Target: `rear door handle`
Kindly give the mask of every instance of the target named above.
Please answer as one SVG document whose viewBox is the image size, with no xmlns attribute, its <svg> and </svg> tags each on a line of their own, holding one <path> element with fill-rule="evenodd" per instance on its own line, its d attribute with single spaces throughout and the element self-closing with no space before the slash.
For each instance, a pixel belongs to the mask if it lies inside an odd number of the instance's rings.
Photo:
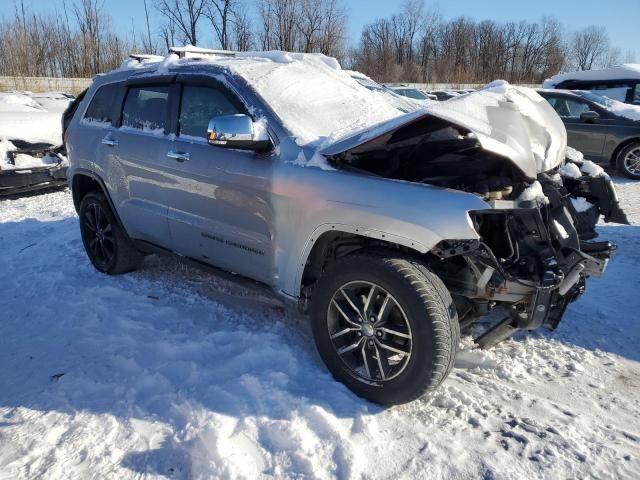
<svg viewBox="0 0 640 480">
<path fill-rule="evenodd" d="M 108 137 L 104 137 L 101 142 L 102 144 L 107 146 L 114 147 L 118 145 L 119 144 L 118 140 Z"/>
<path fill-rule="evenodd" d="M 172 150 L 167 153 L 167 157 L 173 159 L 177 161 L 182 162 L 190 160 L 190 154 L 191 153 L 174 151 Z"/>
</svg>

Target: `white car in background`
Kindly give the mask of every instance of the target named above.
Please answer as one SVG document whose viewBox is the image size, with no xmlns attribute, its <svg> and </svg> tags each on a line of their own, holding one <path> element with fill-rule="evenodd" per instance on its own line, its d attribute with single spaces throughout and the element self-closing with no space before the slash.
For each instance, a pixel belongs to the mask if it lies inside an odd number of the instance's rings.
<svg viewBox="0 0 640 480">
<path fill-rule="evenodd" d="M 63 113 L 73 98 L 70 94 L 58 92 L 32 93 L 27 92 L 0 93 L 0 196 L 65 185 L 66 160 L 62 144 L 61 121 Z"/>
<path fill-rule="evenodd" d="M 558 74 L 543 82 L 543 88 L 548 89 L 583 90 L 588 90 L 615 100 L 629 104 L 640 105 L 640 64 L 625 64 L 605 69 L 563 73 Z"/>
</svg>

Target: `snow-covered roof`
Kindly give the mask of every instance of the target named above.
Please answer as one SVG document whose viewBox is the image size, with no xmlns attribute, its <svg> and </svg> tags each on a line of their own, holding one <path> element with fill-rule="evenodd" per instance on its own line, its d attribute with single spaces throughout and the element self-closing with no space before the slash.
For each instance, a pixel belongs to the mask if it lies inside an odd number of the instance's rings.
<svg viewBox="0 0 640 480">
<path fill-rule="evenodd" d="M 128 60 L 118 69 L 143 69 L 155 67 L 157 73 L 166 73 L 173 68 L 186 65 L 214 65 L 242 78 L 264 99 L 266 103 L 278 116 L 299 145 L 323 144 L 350 132 L 371 126 L 402 114 L 400 110 L 390 103 L 385 95 L 365 88 L 352 77 L 351 72 L 343 71 L 336 59 L 320 54 L 293 53 L 277 51 L 263 52 L 237 52 L 232 56 L 211 54 L 204 52 L 200 55 L 194 53 L 188 58 L 180 58 L 173 53 L 161 61 L 154 59 L 146 59 L 140 62 Z"/>
<path fill-rule="evenodd" d="M 543 88 L 552 88 L 564 81 L 569 80 L 593 80 L 597 81 L 601 80 L 640 79 L 640 64 L 633 64 L 629 63 L 605 69 L 562 73 L 554 76 L 544 81 Z"/>
</svg>

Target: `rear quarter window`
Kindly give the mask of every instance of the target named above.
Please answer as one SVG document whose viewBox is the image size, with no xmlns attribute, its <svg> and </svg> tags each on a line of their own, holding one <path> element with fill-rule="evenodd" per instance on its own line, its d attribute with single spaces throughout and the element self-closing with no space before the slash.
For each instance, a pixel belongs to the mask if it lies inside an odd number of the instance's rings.
<svg viewBox="0 0 640 480">
<path fill-rule="evenodd" d="M 119 82 L 114 84 L 108 84 L 98 88 L 91 101 L 84 115 L 83 120 L 90 122 L 104 123 L 111 124 L 115 117 L 117 100 L 119 96 L 121 85 Z"/>
</svg>

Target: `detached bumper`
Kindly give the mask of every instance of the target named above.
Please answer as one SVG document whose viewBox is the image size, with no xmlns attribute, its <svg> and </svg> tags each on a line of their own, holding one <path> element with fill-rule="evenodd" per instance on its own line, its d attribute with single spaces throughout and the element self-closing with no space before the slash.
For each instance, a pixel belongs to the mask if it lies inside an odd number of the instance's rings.
<svg viewBox="0 0 640 480">
<path fill-rule="evenodd" d="M 58 187 L 66 185 L 66 173 L 67 167 L 61 164 L 40 167 L 23 169 L 0 170 L 0 196 L 18 194 L 46 188 Z"/>
</svg>

